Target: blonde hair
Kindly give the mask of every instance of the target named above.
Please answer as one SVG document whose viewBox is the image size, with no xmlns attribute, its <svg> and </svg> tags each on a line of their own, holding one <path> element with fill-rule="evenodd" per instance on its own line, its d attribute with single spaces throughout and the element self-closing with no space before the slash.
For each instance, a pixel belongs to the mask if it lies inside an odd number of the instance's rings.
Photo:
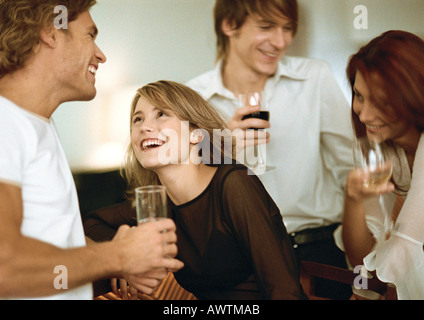
<svg viewBox="0 0 424 320">
<path fill-rule="evenodd" d="M 182 121 L 188 121 L 190 130 L 200 129 L 204 132 L 202 144 L 209 144 L 208 149 L 212 151 L 208 154 L 202 155 L 202 162 L 206 164 L 211 164 L 216 163 L 217 155 L 219 156 L 219 163 L 231 161 L 234 157 L 234 140 L 231 136 L 227 125 L 218 112 L 204 99 L 195 91 L 182 84 L 164 80 L 148 84 L 137 90 L 136 94 L 132 102 L 130 116 L 131 119 L 140 98 L 146 99 L 150 103 L 161 111 L 171 110 Z M 136 157 L 131 142 L 127 149 L 124 165 L 121 171 L 129 186 L 128 195 L 131 199 L 133 196 L 133 191 L 136 187 L 155 184 L 159 186 L 160 182 L 156 173 L 150 170 L 143 168 Z M 225 143 L 226 137 L 230 137 L 231 145 L 229 149 Z M 218 131 L 220 134 L 219 139 L 215 139 Z M 130 121 L 130 131 L 132 131 L 132 121 Z"/>
<path fill-rule="evenodd" d="M 59 5 L 63 5 L 67 8 L 68 18 L 68 23 L 76 20 L 79 14 L 89 10 L 93 6 L 98 2 L 94 0 L 0 0 L 0 42 L 1 46 L 0 57 L 0 78 L 23 67 L 27 60 L 32 56 L 34 47 L 40 41 L 40 31 L 45 27 L 53 26 L 54 20 L 57 15 L 54 11 L 55 7 Z M 67 30 L 62 31 L 67 32 Z"/>
</svg>

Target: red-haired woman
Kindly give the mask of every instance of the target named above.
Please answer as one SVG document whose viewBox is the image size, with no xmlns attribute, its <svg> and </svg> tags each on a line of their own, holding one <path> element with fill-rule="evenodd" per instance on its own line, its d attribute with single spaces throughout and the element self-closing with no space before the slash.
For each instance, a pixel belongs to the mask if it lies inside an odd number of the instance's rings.
<svg viewBox="0 0 424 320">
<path fill-rule="evenodd" d="M 343 242 L 349 261 L 353 266 L 364 264 L 368 271 L 375 271 L 380 280 L 396 284 L 399 299 L 424 299 L 424 256 L 423 252 L 424 232 L 424 140 L 423 136 L 424 124 L 424 41 L 411 33 L 400 31 L 388 31 L 370 42 L 351 57 L 347 69 L 347 73 L 352 89 L 352 117 L 356 137 L 366 136 L 372 138 L 378 135 L 392 147 L 394 167 L 391 180 L 374 189 L 368 188 L 364 185 L 364 172 L 358 169 L 351 172 L 348 177 L 345 200 L 345 212 L 343 224 Z M 382 195 L 384 205 L 392 215 L 393 226 L 389 235 L 384 233 L 384 214 L 377 199 Z M 397 197 L 405 201 L 397 215 L 392 211 Z"/>
</svg>

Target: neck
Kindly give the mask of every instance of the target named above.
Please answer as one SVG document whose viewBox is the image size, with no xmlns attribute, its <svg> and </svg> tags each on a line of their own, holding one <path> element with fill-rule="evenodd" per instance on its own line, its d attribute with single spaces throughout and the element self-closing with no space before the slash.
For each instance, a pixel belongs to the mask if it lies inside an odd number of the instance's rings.
<svg viewBox="0 0 424 320">
<path fill-rule="evenodd" d="M 419 141 L 421 137 L 421 133 L 413 127 L 407 134 L 396 140 L 394 142 L 400 146 L 405 152 L 410 169 L 412 170 L 414 163 L 416 151 L 418 147 Z"/>
<path fill-rule="evenodd" d="M 236 97 L 241 93 L 256 92 L 260 92 L 264 90 L 266 82 L 269 77 L 268 75 L 260 74 L 251 69 L 246 67 L 243 63 L 228 56 L 227 62 L 223 62 L 221 73 L 223 81 L 224 86 L 229 90 L 233 92 Z"/>
<path fill-rule="evenodd" d="M 51 58 L 38 56 L 30 59 L 24 67 L 12 73 L 6 75 L 0 79 L 0 95 L 8 99 L 17 105 L 26 110 L 45 118 L 49 119 L 58 106 L 63 102 L 60 97 L 61 92 L 58 88 L 58 84 L 55 78 L 55 74 L 51 72 L 51 68 L 45 68 L 50 65 L 53 69 Z"/>
<path fill-rule="evenodd" d="M 419 131 L 414 128 L 409 131 L 409 132 L 398 139 L 397 138 L 394 142 L 397 144 L 405 151 L 406 155 L 415 155 L 419 142 L 421 135 Z"/>
<path fill-rule="evenodd" d="M 30 112 L 38 115 L 46 119 L 50 119 L 53 113 L 57 108 L 59 104 L 53 102 L 52 96 L 47 95 L 43 95 L 40 90 L 37 89 L 30 85 L 23 89 L 26 84 L 19 86 L 11 85 L 9 82 L 7 85 L 3 85 L 2 81 L 0 81 L 0 95 L 6 98 L 14 103 L 20 107 Z"/>
<path fill-rule="evenodd" d="M 167 189 L 167 193 L 174 204 L 179 205 L 186 203 L 194 199 L 202 193 L 209 184 L 217 169 L 216 167 L 210 167 L 203 164 L 198 165 L 186 164 L 172 165 L 161 168 L 156 171 L 161 182 Z"/>
</svg>

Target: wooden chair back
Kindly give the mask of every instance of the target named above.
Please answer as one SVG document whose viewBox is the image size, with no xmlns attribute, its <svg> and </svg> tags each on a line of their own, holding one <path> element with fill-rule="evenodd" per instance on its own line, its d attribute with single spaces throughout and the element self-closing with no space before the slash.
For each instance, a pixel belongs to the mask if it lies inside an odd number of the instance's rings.
<svg viewBox="0 0 424 320">
<path fill-rule="evenodd" d="M 301 283 L 305 292 L 309 299 L 314 300 L 329 300 L 325 298 L 317 296 L 315 293 L 314 283 L 316 278 L 320 278 L 334 281 L 347 284 L 353 285 L 359 274 L 355 273 L 351 270 L 341 268 L 333 266 L 307 261 L 301 261 L 300 277 Z M 397 300 L 396 288 L 391 284 L 381 282 L 377 277 L 375 277 L 366 280 L 368 289 L 369 290 L 379 293 L 384 300 Z"/>
</svg>

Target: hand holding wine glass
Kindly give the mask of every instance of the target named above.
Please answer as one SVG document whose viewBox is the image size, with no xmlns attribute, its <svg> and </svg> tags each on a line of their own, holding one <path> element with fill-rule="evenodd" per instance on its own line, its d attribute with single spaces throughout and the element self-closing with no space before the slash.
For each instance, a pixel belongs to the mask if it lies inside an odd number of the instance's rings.
<svg viewBox="0 0 424 320">
<path fill-rule="evenodd" d="M 394 191 L 394 185 L 389 182 L 391 178 L 393 169 L 389 151 L 390 149 L 381 137 L 375 137 L 371 139 L 367 137 L 362 137 L 357 139 L 354 149 L 354 155 L 355 165 L 357 169 L 353 174 L 349 175 L 349 179 L 351 184 L 354 176 L 360 179 L 359 181 L 363 185 L 356 188 L 360 191 L 361 196 L 373 196 L 378 195 L 379 199 L 379 203 L 383 214 L 385 234 L 389 234 L 393 226 L 390 212 L 386 208 L 382 194 Z"/>
<path fill-rule="evenodd" d="M 259 175 L 266 171 L 272 170 L 274 168 L 266 165 L 266 144 L 261 143 L 256 139 L 259 134 L 268 135 L 265 130 L 260 130 L 269 127 L 270 112 L 269 111 L 261 93 L 259 92 L 252 92 L 245 94 L 240 94 L 239 99 L 240 107 L 243 108 L 256 107 L 255 111 L 244 115 L 241 120 L 246 123 L 246 129 L 251 129 L 246 132 L 245 135 L 246 140 L 250 138 L 256 140 L 253 144 L 254 146 L 254 153 L 257 154 L 257 162 L 252 161 L 252 157 L 248 157 L 248 151 L 245 158 L 245 164 L 251 167 L 252 171 Z M 265 139 L 268 141 L 269 136 Z M 247 126 L 248 122 L 251 126 Z"/>
<path fill-rule="evenodd" d="M 393 169 L 388 150 L 389 150 L 388 146 L 383 142 L 381 138 L 370 139 L 367 137 L 361 137 L 356 140 L 356 144 L 354 150 L 355 168 L 361 169 L 363 174 L 363 186 L 370 191 L 374 191 L 382 185 L 388 183 L 392 174 L 392 169 Z"/>
</svg>

